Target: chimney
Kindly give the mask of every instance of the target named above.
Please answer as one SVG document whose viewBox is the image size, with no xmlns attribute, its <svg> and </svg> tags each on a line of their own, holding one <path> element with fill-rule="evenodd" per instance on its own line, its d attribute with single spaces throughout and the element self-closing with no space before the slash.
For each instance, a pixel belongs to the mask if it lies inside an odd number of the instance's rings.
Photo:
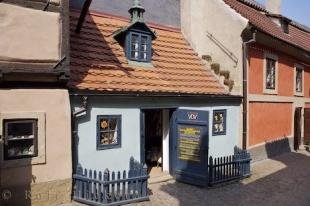
<svg viewBox="0 0 310 206">
<path fill-rule="evenodd" d="M 266 5 L 266 9 L 272 14 L 281 14 L 282 0 L 267 0 Z"/>
</svg>

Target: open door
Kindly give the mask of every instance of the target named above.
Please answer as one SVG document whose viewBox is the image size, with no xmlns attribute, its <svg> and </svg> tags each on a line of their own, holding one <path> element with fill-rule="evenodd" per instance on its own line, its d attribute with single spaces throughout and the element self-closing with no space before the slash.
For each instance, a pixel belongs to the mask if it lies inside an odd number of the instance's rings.
<svg viewBox="0 0 310 206">
<path fill-rule="evenodd" d="M 177 180 L 183 182 L 195 185 L 203 186 L 207 185 L 208 175 L 208 119 L 209 115 L 207 111 L 187 110 L 179 109 L 174 112 L 173 117 L 173 138 L 172 144 L 173 165 L 172 163 L 173 174 Z"/>
<path fill-rule="evenodd" d="M 304 111 L 304 144 L 306 145 L 310 145 L 310 108 L 305 108 Z"/>
<path fill-rule="evenodd" d="M 298 150 L 301 143 L 301 115 L 302 109 L 303 108 L 299 107 L 295 109 L 294 120 L 294 150 L 296 151 Z"/>
</svg>

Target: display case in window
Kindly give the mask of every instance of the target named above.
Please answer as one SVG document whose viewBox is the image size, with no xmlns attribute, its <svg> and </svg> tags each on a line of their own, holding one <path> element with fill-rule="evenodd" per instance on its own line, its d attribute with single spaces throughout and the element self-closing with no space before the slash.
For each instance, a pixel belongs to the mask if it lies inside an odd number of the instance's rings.
<svg viewBox="0 0 310 206">
<path fill-rule="evenodd" d="M 18 159 L 35 157 L 38 155 L 37 140 L 38 135 L 37 127 L 38 123 L 36 119 L 17 119 L 13 120 L 4 120 L 3 124 L 4 132 L 3 136 L 4 138 L 4 160 Z"/>
<path fill-rule="evenodd" d="M 226 110 L 215 110 L 213 113 L 213 134 L 214 136 L 219 135 L 225 135 L 226 133 Z"/>
<path fill-rule="evenodd" d="M 97 117 L 97 149 L 106 149 L 111 148 L 120 147 L 121 143 L 120 134 L 121 136 L 121 116 L 119 115 L 101 115 Z"/>
</svg>

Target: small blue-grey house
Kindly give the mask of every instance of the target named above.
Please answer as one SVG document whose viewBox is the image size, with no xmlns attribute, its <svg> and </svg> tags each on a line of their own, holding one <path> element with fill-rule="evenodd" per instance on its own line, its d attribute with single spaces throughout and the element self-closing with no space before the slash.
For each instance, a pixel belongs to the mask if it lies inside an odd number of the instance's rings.
<svg viewBox="0 0 310 206">
<path fill-rule="evenodd" d="M 154 167 L 171 174 L 187 182 L 196 181 L 203 184 L 206 180 L 208 161 L 208 156 L 220 156 L 233 154 L 233 147 L 239 144 L 240 130 L 239 126 L 240 114 L 240 98 L 229 95 L 228 89 L 220 83 L 218 79 L 210 69 L 206 67 L 188 43 L 179 29 L 162 26 L 155 24 L 146 24 L 143 19 L 144 8 L 137 2 L 129 11 L 132 19 L 126 19 L 109 15 L 91 12 L 86 18 L 81 33 L 75 33 L 74 28 L 77 24 L 80 12 L 71 11 L 71 77 L 69 85 L 74 119 L 74 154 L 75 163 L 87 168 L 103 171 L 107 168 L 111 170 L 128 170 L 130 156 L 147 164 L 150 170 Z"/>
</svg>

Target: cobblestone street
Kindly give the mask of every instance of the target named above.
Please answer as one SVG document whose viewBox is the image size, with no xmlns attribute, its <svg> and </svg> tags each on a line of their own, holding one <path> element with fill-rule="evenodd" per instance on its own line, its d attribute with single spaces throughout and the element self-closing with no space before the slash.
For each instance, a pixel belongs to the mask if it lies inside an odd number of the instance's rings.
<svg viewBox="0 0 310 206">
<path fill-rule="evenodd" d="M 133 204 L 133 206 L 162 206 L 166 205 L 193 206 L 222 206 L 226 205 L 233 206 L 310 206 L 310 153 L 303 151 L 302 152 L 285 154 L 276 158 L 259 162 L 252 165 L 252 176 L 239 183 L 231 183 L 229 185 L 206 189 L 193 186 L 172 181 L 156 184 L 151 184 L 149 187 L 151 193 L 149 202 L 145 202 L 137 204 Z"/>
</svg>

